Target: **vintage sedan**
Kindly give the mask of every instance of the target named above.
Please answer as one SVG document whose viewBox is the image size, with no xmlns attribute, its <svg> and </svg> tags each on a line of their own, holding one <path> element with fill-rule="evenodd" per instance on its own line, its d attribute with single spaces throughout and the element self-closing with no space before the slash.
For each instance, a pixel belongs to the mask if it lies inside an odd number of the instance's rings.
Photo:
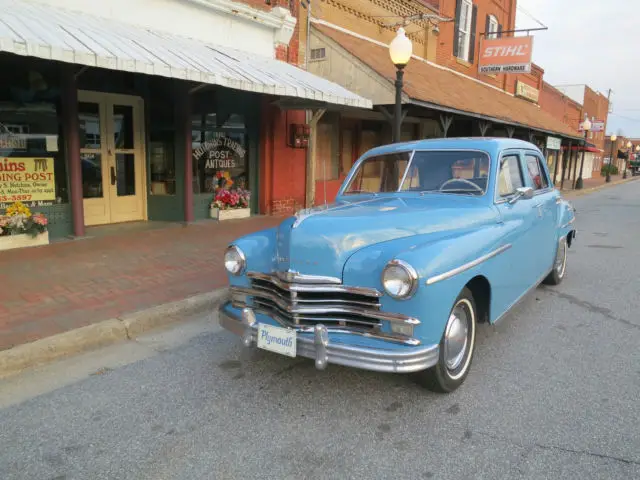
<svg viewBox="0 0 640 480">
<path fill-rule="evenodd" d="M 230 281 L 230 299 L 219 307 L 220 325 L 241 336 L 244 343 L 284 355 L 312 358 L 319 370 L 331 363 L 381 372 L 412 373 L 426 388 L 449 393 L 461 385 L 468 374 L 474 353 L 477 322 L 497 323 L 527 293 L 543 282 L 556 286 L 565 278 L 568 249 L 576 235 L 574 210 L 553 186 L 543 153 L 531 143 L 505 138 L 451 138 L 399 143 L 370 149 L 355 163 L 332 204 L 302 211 L 273 228 L 244 236 L 228 247 L 223 260 Z"/>
</svg>

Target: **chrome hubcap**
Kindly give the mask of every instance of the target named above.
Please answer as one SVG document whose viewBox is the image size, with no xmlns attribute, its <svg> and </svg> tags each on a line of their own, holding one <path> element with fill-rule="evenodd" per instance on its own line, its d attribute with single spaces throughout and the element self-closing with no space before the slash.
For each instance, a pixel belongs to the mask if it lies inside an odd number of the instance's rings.
<svg viewBox="0 0 640 480">
<path fill-rule="evenodd" d="M 566 241 L 562 241 L 559 245 L 555 263 L 555 268 L 557 273 L 559 277 L 562 277 L 564 274 L 566 266 L 566 256 L 567 248 Z"/>
<path fill-rule="evenodd" d="M 445 363 L 449 370 L 456 370 L 463 362 L 467 350 L 468 338 L 468 325 L 469 315 L 464 306 L 459 303 L 453 310 L 450 316 L 445 333 L 444 350 Z"/>
</svg>

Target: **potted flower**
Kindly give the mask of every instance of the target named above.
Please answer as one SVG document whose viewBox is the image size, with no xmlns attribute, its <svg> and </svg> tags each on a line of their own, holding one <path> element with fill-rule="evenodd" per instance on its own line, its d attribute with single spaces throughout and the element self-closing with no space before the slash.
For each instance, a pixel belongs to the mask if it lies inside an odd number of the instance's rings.
<svg viewBox="0 0 640 480">
<path fill-rule="evenodd" d="M 239 188 L 234 189 L 220 188 L 216 193 L 210 205 L 210 217 L 221 220 L 250 217 L 250 192 Z"/>
<path fill-rule="evenodd" d="M 49 243 L 49 237 L 47 228 L 48 222 L 47 218 L 41 213 L 31 213 L 30 209 L 20 202 L 16 202 L 7 208 L 5 214 L 0 216 L 0 250 L 5 250 L 32 246 L 45 245 Z"/>
</svg>

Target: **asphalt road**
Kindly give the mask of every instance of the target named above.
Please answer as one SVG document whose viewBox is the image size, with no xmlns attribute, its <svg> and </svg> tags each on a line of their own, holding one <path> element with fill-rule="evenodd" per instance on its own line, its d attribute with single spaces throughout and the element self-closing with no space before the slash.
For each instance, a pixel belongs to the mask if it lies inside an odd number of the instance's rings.
<svg viewBox="0 0 640 480">
<path fill-rule="evenodd" d="M 195 318 L 180 327 L 29 372 L 0 383 L 0 479 L 314 479 L 319 478 L 450 479 L 639 479 L 640 471 L 640 296 L 638 290 L 640 255 L 640 182 L 633 182 L 576 199 L 578 236 L 569 258 L 567 278 L 559 288 L 539 288 L 497 326 L 481 326 L 476 355 L 470 376 L 460 390 L 448 396 L 426 392 L 402 376 L 376 374 L 331 366 L 324 372 L 315 371 L 312 361 L 287 359 L 273 354 L 242 349 L 234 336 L 219 330 L 209 318 Z"/>
</svg>

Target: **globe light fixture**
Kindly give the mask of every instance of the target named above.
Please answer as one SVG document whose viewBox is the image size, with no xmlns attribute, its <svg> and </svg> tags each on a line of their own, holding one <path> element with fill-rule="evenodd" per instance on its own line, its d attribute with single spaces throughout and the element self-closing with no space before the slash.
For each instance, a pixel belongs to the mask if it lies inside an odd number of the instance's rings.
<svg viewBox="0 0 640 480">
<path fill-rule="evenodd" d="M 606 171 L 606 178 L 605 180 L 608 184 L 611 180 L 611 170 L 613 163 L 613 155 L 614 145 L 618 137 L 614 134 L 612 134 L 610 138 L 611 147 L 610 151 L 610 155 L 609 164 Z"/>
<path fill-rule="evenodd" d="M 400 138 L 402 119 L 402 93 L 404 69 L 411 57 L 412 53 L 412 42 L 406 35 L 404 28 L 398 28 L 397 34 L 389 46 L 389 54 L 392 62 L 397 68 L 395 86 L 395 101 L 393 131 L 393 143 L 399 142 Z"/>
</svg>

